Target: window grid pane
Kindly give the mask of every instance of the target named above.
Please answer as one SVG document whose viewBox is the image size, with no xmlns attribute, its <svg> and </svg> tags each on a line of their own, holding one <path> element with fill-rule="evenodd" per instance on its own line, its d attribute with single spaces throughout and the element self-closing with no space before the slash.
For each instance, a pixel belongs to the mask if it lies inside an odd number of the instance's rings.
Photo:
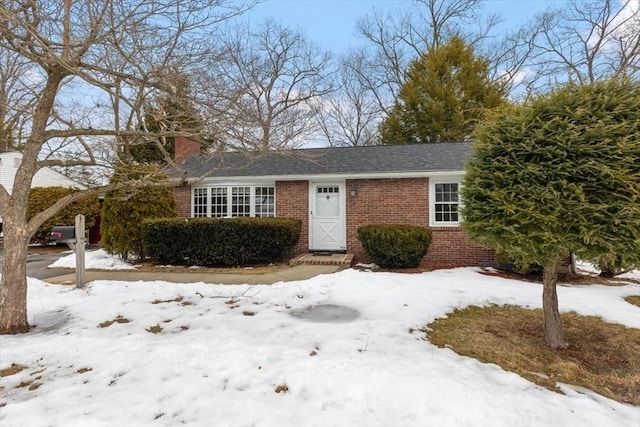
<svg viewBox="0 0 640 427">
<path fill-rule="evenodd" d="M 227 217 L 227 187 L 211 187 L 211 217 Z"/>
<path fill-rule="evenodd" d="M 195 188 L 193 195 L 193 217 L 206 217 L 208 208 L 208 188 Z"/>
<path fill-rule="evenodd" d="M 274 198 L 275 191 L 274 187 L 255 187 L 255 217 L 275 217 L 275 196 Z"/>
<path fill-rule="evenodd" d="M 459 222 L 458 207 L 458 183 L 444 183 L 442 184 L 434 184 L 435 195 L 434 218 L 435 222 Z"/>
<path fill-rule="evenodd" d="M 251 210 L 251 187 L 232 187 L 232 199 L 231 201 L 232 217 L 247 217 L 251 215 L 250 208 Z"/>
</svg>

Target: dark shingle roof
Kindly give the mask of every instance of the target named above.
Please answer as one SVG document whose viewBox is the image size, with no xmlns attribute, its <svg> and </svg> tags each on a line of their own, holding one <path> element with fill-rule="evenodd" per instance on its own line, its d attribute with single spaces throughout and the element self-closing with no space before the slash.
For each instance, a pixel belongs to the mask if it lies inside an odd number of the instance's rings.
<svg viewBox="0 0 640 427">
<path fill-rule="evenodd" d="M 258 153 L 230 152 L 208 156 L 193 156 L 185 160 L 183 166 L 187 173 L 187 178 L 197 178 L 205 175 L 213 177 L 307 176 L 322 175 L 352 175 L 437 172 L 442 171 L 464 171 L 464 162 L 471 149 L 471 142 L 451 143 L 400 145 L 388 145 L 357 147 L 337 147 L 276 151 Z"/>
</svg>

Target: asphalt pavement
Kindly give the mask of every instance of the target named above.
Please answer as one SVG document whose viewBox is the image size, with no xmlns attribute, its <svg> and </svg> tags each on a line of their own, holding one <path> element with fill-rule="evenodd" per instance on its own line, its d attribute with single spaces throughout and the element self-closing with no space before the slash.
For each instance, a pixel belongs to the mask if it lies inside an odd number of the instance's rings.
<svg viewBox="0 0 640 427">
<path fill-rule="evenodd" d="M 47 248 L 39 252 L 38 247 L 31 247 L 27 259 L 27 276 L 43 280 L 64 274 L 69 270 L 63 269 L 50 269 L 46 267 L 51 264 L 61 257 L 73 253 L 68 249 L 62 249 L 59 251 L 54 252 Z M 0 273 L 2 268 L 4 257 L 4 250 L 1 244 L 0 246 Z"/>
</svg>

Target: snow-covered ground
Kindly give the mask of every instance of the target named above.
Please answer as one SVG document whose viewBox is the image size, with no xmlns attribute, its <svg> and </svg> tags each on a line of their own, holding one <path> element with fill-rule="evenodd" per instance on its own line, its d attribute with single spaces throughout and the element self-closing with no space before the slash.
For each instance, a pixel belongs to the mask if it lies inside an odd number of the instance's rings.
<svg viewBox="0 0 640 427">
<path fill-rule="evenodd" d="M 23 371 L 0 380 L 0 426 L 23 426 L 250 425 L 307 426 L 330 425 L 443 426 L 451 425 L 520 426 L 542 425 L 585 426 L 639 426 L 640 409 L 566 386 L 566 395 L 551 392 L 497 366 L 483 363 L 431 345 L 420 332 L 410 332 L 459 307 L 496 303 L 540 307 L 541 285 L 482 275 L 477 269 L 467 268 L 416 274 L 376 273 L 348 270 L 303 281 L 263 286 L 97 281 L 84 290 L 29 280 L 29 317 L 35 328 L 31 334 L 1 337 L 0 369 L 15 363 L 28 367 Z M 639 284 L 620 286 L 559 286 L 561 310 L 571 310 L 640 329 L 640 308 L 624 302 L 623 296 L 640 294 Z M 130 322 L 98 326 L 120 317 Z M 152 334 L 154 325 L 163 329 Z"/>
<path fill-rule="evenodd" d="M 111 255 L 102 249 L 90 251 L 85 251 L 85 269 L 118 270 L 128 270 L 135 269 L 135 267 L 128 263 L 123 261 L 119 258 Z M 75 268 L 76 264 L 76 257 L 75 253 L 70 253 L 72 254 L 60 258 L 48 266 L 50 268 Z"/>
</svg>

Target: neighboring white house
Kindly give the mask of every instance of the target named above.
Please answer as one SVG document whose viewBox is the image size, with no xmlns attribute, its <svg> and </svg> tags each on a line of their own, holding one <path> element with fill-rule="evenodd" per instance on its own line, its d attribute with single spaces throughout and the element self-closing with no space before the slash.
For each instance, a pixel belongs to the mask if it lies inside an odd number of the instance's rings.
<svg viewBox="0 0 640 427">
<path fill-rule="evenodd" d="M 10 195 L 13 189 L 15 174 L 22 160 L 22 154 L 18 152 L 5 152 L 0 154 L 0 183 Z M 84 189 L 85 187 L 56 171 L 50 168 L 46 167 L 39 170 L 35 175 L 32 181 L 32 188 L 37 187 L 72 187 Z M 2 219 L 0 216 L 0 234 L 2 229 Z"/>
</svg>

